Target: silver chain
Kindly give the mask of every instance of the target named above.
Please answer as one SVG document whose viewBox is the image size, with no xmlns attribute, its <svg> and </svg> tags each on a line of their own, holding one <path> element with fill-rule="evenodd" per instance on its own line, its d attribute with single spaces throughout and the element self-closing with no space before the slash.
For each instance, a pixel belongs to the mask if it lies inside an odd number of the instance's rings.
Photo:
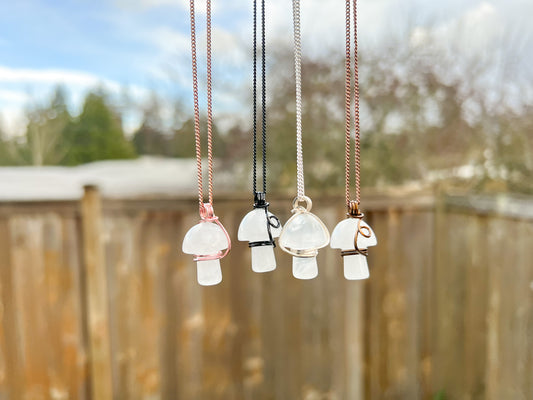
<svg viewBox="0 0 533 400">
<path fill-rule="evenodd" d="M 296 94 L 296 137 L 297 159 L 297 196 L 299 200 L 305 197 L 303 162 L 302 141 L 302 107 L 301 84 L 301 40 L 300 17 L 300 0 L 293 0 L 293 18 L 294 40 L 294 50 Z"/>
</svg>

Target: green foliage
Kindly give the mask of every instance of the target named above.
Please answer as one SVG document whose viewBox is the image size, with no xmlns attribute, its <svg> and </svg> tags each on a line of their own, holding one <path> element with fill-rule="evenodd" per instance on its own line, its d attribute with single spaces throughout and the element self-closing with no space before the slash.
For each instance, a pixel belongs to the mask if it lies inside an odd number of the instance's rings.
<svg viewBox="0 0 533 400">
<path fill-rule="evenodd" d="M 187 119 L 178 129 L 176 129 L 173 133 L 171 141 L 172 156 L 180 158 L 195 158 L 195 145 L 194 118 Z M 213 153 L 214 157 L 224 158 L 227 147 L 223 136 L 220 134 L 216 124 L 213 124 L 212 130 L 213 140 Z M 200 124 L 202 131 L 202 141 L 201 145 L 203 158 L 207 156 L 207 139 L 206 137 L 207 123 L 203 118 Z"/>
<path fill-rule="evenodd" d="M 21 143 L 15 143 L 13 147 L 14 162 L 18 164 L 41 165 L 56 165 L 61 162 L 65 155 L 66 149 L 62 141 L 62 134 L 64 130 L 71 122 L 71 117 L 67 108 L 65 90 L 61 87 L 57 87 L 48 105 L 41 107 L 37 106 L 27 112 L 28 123 L 26 128 L 25 141 Z"/>
<path fill-rule="evenodd" d="M 497 88 L 486 89 L 476 84 L 484 67 L 481 60 L 470 66 L 458 66 L 458 60 L 429 46 L 418 48 L 396 44 L 389 47 L 363 51 L 360 58 L 362 185 L 375 187 L 410 183 L 463 188 L 480 191 L 507 191 L 533 193 L 533 106 L 524 103 L 519 107 L 509 105 L 503 100 L 493 101 Z M 130 140 L 125 138 L 119 113 L 109 105 L 108 99 L 100 90 L 86 96 L 81 114 L 73 119 L 68 112 L 64 89 L 58 88 L 47 105 L 27 109 L 27 134 L 22 138 L 0 137 L 0 164 L 5 165 L 74 165 L 98 160 L 130 158 L 137 154 L 187 158 L 195 158 L 194 121 L 190 110 L 177 101 L 173 106 L 174 123 L 168 122 L 168 108 L 163 113 L 163 99 L 154 93 L 143 107 L 143 122 Z M 303 132 L 306 187 L 338 191 L 344 184 L 344 61 L 340 54 L 338 59 L 303 60 Z M 269 190 L 284 190 L 295 187 L 296 167 L 294 84 L 292 51 L 277 48 L 269 63 L 275 67 L 268 76 L 268 168 L 272 179 Z M 230 169 L 237 178 L 249 177 L 251 172 L 251 126 L 245 126 L 236 116 L 223 132 L 213 125 L 213 150 L 221 168 Z M 201 121 L 203 158 L 207 155 L 206 123 L 204 116 Z M 462 176 L 456 172 L 464 166 L 471 174 Z M 247 188 L 248 179 L 236 179 L 237 184 Z M 238 115 L 251 118 L 251 107 Z M 260 135 L 262 118 L 259 114 L 258 131 Z M 351 158 L 353 178 L 353 142 Z M 243 98 L 243 104 L 251 104 Z"/>
<path fill-rule="evenodd" d="M 71 123 L 66 128 L 63 132 L 63 139 L 67 149 L 67 153 L 64 159 L 64 164 L 69 165 L 75 165 L 98 160 L 115 159 L 124 159 L 136 157 L 135 151 L 132 144 L 124 137 L 120 117 L 108 106 L 105 96 L 101 93 L 89 93 L 85 100 L 82 113 Z"/>
<path fill-rule="evenodd" d="M 134 133 L 132 141 L 133 144 L 137 153 L 143 155 L 151 155 L 168 156 L 172 154 L 169 135 L 165 132 L 164 125 L 161 115 L 162 112 L 161 107 L 160 100 L 156 94 L 152 93 L 150 101 L 144 111 L 143 121 L 138 130 Z"/>
</svg>

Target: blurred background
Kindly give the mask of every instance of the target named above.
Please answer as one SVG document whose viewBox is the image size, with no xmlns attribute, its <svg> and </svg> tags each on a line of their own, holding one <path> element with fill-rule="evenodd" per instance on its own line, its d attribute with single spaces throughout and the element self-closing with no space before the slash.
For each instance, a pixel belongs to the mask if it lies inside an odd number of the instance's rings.
<svg viewBox="0 0 533 400">
<path fill-rule="evenodd" d="M 228 0 L 213 3 L 215 210 L 234 239 L 232 252 L 223 260 L 223 283 L 206 289 L 197 285 L 193 258 L 181 253 L 182 237 L 197 222 L 188 2 L 184 0 L 25 0 L 1 3 L 0 34 L 0 400 L 79 399 L 308 399 L 532 399 L 533 395 L 533 75 L 533 2 L 525 0 L 452 0 L 442 4 L 418 0 L 362 0 L 358 1 L 361 104 L 363 209 L 379 240 L 368 256 L 372 275 L 368 281 L 348 282 L 342 277 L 342 260 L 337 251 L 321 249 L 318 279 L 299 282 L 291 276 L 290 257 L 278 250 L 278 269 L 265 275 L 251 272 L 248 244 L 235 241 L 239 221 L 252 207 L 251 178 L 252 1 Z M 304 158 L 307 188 L 317 214 L 331 230 L 344 216 L 344 2 L 329 0 L 302 1 Z M 289 217 L 296 176 L 291 1 L 267 0 L 268 156 L 270 209 L 284 221 Z M 205 104 L 205 1 L 197 1 L 201 104 Z"/>
</svg>

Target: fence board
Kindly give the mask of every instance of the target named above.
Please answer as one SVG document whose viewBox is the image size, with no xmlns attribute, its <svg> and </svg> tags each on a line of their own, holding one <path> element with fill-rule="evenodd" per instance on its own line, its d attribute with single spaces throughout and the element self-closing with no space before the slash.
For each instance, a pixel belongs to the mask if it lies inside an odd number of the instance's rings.
<svg viewBox="0 0 533 400">
<path fill-rule="evenodd" d="M 109 324 L 109 303 L 104 250 L 103 246 L 102 213 L 101 199 L 98 190 L 92 186 L 86 186 L 82 204 L 83 256 L 86 285 L 86 305 L 88 312 L 88 337 L 89 341 L 91 392 L 93 397 L 102 400 L 111 400 L 113 396 L 113 376 L 112 372 Z"/>
<path fill-rule="evenodd" d="M 342 275 L 342 259 L 336 250 L 322 249 L 319 256 L 319 279 L 299 282 L 291 276 L 291 257 L 277 250 L 278 269 L 265 275 L 251 272 L 248 244 L 235 242 L 232 252 L 222 263 L 224 280 L 220 286 L 205 288 L 196 285 L 196 268 L 191 257 L 180 252 L 183 235 L 198 219 L 193 200 L 104 200 L 101 206 L 96 192 L 80 214 L 75 202 L 0 205 L 0 400 L 79 399 L 162 400 L 179 399 L 427 399 L 441 391 L 450 398 L 480 399 L 533 398 L 533 256 L 531 242 L 533 227 L 528 211 L 521 220 L 519 209 L 528 203 L 508 201 L 512 214 L 486 198 L 479 205 L 454 197 L 435 211 L 430 200 L 383 198 L 368 202 L 367 218 L 378 237 L 378 246 L 370 249 L 371 280 L 364 282 L 347 282 Z M 217 212 L 234 239 L 241 218 L 251 208 L 248 200 L 224 198 L 217 203 Z M 316 212 L 331 230 L 345 213 L 326 197 L 317 201 Z M 288 200 L 275 199 L 272 206 L 284 222 L 288 219 Z"/>
<path fill-rule="evenodd" d="M 16 289 L 14 283 L 14 272 L 12 266 L 12 243 L 9 222 L 6 218 L 0 218 L 0 283 L 1 289 L 0 293 L 1 311 L 1 324 L 0 329 L 2 333 L 1 349 L 4 361 L 3 380 L 1 385 L 3 398 L 14 399 L 22 399 L 24 394 L 23 371 L 23 361 L 21 351 L 21 346 L 18 339 L 20 335 L 18 305 L 16 301 Z"/>
</svg>

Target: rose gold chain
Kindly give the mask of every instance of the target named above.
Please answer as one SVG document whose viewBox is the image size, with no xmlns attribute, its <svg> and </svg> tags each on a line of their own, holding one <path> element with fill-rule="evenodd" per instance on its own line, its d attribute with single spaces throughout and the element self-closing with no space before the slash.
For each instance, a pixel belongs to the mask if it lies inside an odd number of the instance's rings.
<svg viewBox="0 0 533 400">
<path fill-rule="evenodd" d="M 351 30 L 351 0 L 346 0 L 346 46 L 345 77 L 345 132 L 346 136 L 345 145 L 345 178 L 346 200 L 347 206 L 350 207 L 350 153 L 351 131 Z M 355 200 L 358 205 L 360 202 L 360 138 L 359 93 L 358 54 L 357 31 L 357 0 L 353 0 L 354 26 L 354 91 L 353 95 L 354 103 L 354 120 L 355 142 L 355 185 L 356 195 Z"/>
<path fill-rule="evenodd" d="M 209 203 L 213 205 L 213 162 L 212 139 L 212 79 L 211 56 L 211 1 L 207 0 L 206 5 L 206 20 L 207 42 L 207 128 L 208 134 L 207 138 L 208 156 L 208 193 Z"/>
<path fill-rule="evenodd" d="M 351 14 L 350 10 L 351 4 L 350 0 L 346 0 L 346 46 L 345 69 L 345 187 L 346 203 L 349 207 L 350 197 L 350 152 L 351 114 L 351 54 L 350 56 L 351 48 L 351 36 L 350 32 L 351 22 Z"/>
<path fill-rule="evenodd" d="M 202 168 L 201 143 L 200 120 L 198 84 L 196 44 L 195 7 L 195 0 L 190 0 L 191 43 L 192 65 L 194 108 L 194 120 L 195 142 L 197 168 L 198 190 L 198 194 L 200 213 L 203 209 L 203 191 Z M 207 14 L 206 18 L 207 34 L 207 132 L 208 162 L 208 194 L 209 204 L 213 204 L 213 165 L 212 142 L 212 79 L 211 56 L 211 1 L 207 0 Z"/>
<path fill-rule="evenodd" d="M 357 0 L 353 0 L 354 16 L 354 88 L 354 116 L 355 138 L 355 166 L 356 196 L 355 200 L 359 205 L 360 201 L 360 171 L 361 167 L 360 158 L 360 130 L 359 107 L 359 83 L 358 60 L 358 51 L 357 28 Z"/>
</svg>

